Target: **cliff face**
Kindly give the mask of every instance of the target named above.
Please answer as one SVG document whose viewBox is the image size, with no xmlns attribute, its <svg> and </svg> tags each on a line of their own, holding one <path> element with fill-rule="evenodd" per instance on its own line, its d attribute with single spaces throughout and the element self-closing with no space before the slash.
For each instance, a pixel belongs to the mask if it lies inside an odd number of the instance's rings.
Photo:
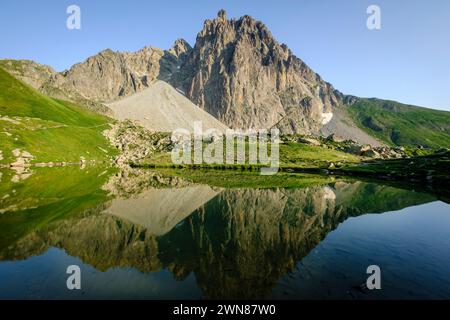
<svg viewBox="0 0 450 320">
<path fill-rule="evenodd" d="M 190 47 L 184 40 L 177 40 L 174 45 L 169 51 L 165 51 L 152 47 L 146 47 L 136 52 L 115 52 L 111 50 L 105 50 L 81 63 L 75 65 L 69 70 L 63 73 L 61 77 L 54 82 L 58 87 L 75 90 L 81 93 L 87 98 L 97 101 L 106 102 L 114 101 L 123 97 L 128 96 L 143 90 L 151 83 L 157 79 L 167 81 L 178 68 Z"/>
<path fill-rule="evenodd" d="M 220 11 L 216 19 L 205 21 L 203 29 L 198 35 L 195 46 L 181 66 L 181 70 L 174 78 L 172 82 L 186 93 L 187 97 L 226 124 L 235 128 L 268 128 L 276 125 L 285 132 L 295 132 L 304 133 L 317 132 L 328 119 L 330 113 L 342 102 L 343 96 L 330 85 L 324 81 L 303 62 L 294 55 L 286 45 L 278 43 L 264 24 L 248 16 L 244 16 L 238 20 L 228 20 L 224 11 Z"/>
</svg>

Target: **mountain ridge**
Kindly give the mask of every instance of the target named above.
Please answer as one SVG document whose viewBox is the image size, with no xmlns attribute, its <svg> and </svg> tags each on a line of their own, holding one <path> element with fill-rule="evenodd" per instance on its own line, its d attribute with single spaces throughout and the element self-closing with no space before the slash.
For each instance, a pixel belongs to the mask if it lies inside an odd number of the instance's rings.
<svg viewBox="0 0 450 320">
<path fill-rule="evenodd" d="M 60 73 L 53 73 L 51 67 L 35 64 L 25 63 L 24 71 L 32 70 L 32 76 L 18 74 L 15 70 L 20 62 L 0 61 L 0 65 L 40 91 L 50 96 L 75 102 L 101 113 L 112 114 L 106 103 L 114 102 L 141 92 L 159 79 L 170 84 L 195 104 L 229 127 L 239 129 L 276 127 L 283 133 L 327 136 L 332 135 L 336 138 L 356 141 L 363 144 L 380 145 L 398 145 L 404 143 L 429 147 L 450 146 L 450 129 L 446 123 L 450 118 L 450 113 L 442 111 L 443 119 L 437 127 L 433 124 L 436 112 L 429 109 L 421 109 L 422 124 L 415 131 L 407 127 L 406 123 L 413 126 L 418 116 L 413 112 L 402 113 L 403 118 L 393 110 L 382 110 L 368 99 L 343 94 L 311 69 L 284 44 L 279 44 L 265 25 L 247 15 L 237 19 L 228 20 L 225 10 L 220 10 L 216 18 L 206 20 L 193 48 L 183 39 L 177 39 L 171 49 L 163 50 L 149 46 L 134 52 L 118 52 L 107 49 Z M 372 114 L 372 119 L 385 120 L 379 115 L 383 113 L 390 122 L 381 132 L 375 131 L 369 117 L 362 113 Z M 391 139 L 392 134 L 402 136 L 402 139 Z M 379 100 L 381 104 L 390 103 L 386 100 Z M 359 110 L 354 106 L 363 106 Z M 396 125 L 402 128 L 396 131 Z"/>
</svg>

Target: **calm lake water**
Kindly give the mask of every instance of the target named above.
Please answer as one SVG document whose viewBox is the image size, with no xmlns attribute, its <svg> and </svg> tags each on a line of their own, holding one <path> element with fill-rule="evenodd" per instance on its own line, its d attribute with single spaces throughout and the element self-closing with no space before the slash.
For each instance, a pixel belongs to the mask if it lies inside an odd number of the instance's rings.
<svg viewBox="0 0 450 320">
<path fill-rule="evenodd" d="M 0 299 L 96 299 L 100 298 L 151 299 L 428 299 L 450 299 L 450 205 L 435 195 L 373 182 L 307 175 L 279 175 L 274 179 L 247 173 L 206 173 L 190 175 L 182 172 L 137 170 L 121 171 L 99 167 L 79 168 L 38 168 L 26 174 L 0 170 Z M 367 290 L 362 287 L 369 275 L 365 272 L 369 265 L 379 265 L 381 272 L 381 290 Z M 81 290 L 67 290 L 67 268 L 72 264 L 81 268 Z"/>
</svg>

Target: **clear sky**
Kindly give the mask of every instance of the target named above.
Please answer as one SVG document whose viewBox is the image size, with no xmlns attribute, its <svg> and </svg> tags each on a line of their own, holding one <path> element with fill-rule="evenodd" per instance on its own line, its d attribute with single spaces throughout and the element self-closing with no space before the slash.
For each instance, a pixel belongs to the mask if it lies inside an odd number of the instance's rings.
<svg viewBox="0 0 450 320">
<path fill-rule="evenodd" d="M 0 58 L 29 59 L 52 66 L 60 71 L 106 48 L 123 51 L 135 51 L 148 44 L 167 50 L 177 38 L 183 38 L 193 45 L 205 19 L 216 17 L 218 9 L 225 8 L 229 18 L 248 14 L 265 23 L 279 41 L 288 45 L 296 55 L 342 92 L 365 97 L 378 97 L 450 111 L 450 0 L 221 0 L 173 0 L 169 1 L 137 0 L 120 1 L 116 0 L 38 0 L 0 0 Z M 66 25 L 66 8 L 74 3 L 81 8 L 81 30 L 67 30 Z M 381 8 L 381 30 L 368 30 L 366 26 L 367 6 L 375 4 Z"/>
</svg>

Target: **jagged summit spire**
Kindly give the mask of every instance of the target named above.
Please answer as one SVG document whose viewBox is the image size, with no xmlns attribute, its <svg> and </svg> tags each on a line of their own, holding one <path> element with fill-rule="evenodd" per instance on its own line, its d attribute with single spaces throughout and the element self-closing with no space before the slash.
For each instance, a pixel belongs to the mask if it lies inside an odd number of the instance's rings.
<svg viewBox="0 0 450 320">
<path fill-rule="evenodd" d="M 188 42 L 183 39 L 177 39 L 174 43 L 172 47 L 169 51 L 170 52 L 176 56 L 179 57 L 183 54 L 184 54 L 191 50 L 192 48 Z"/>
<path fill-rule="evenodd" d="M 331 85 L 327 84 L 302 61 L 293 55 L 286 45 L 279 44 L 265 24 L 246 14 L 238 19 L 227 19 L 225 10 L 220 10 L 215 18 L 206 20 L 202 30 L 198 33 L 195 45 L 181 69 L 179 86 L 189 99 L 231 127 L 240 129 L 253 128 L 269 128 L 275 125 L 285 133 L 315 133 L 321 129 L 322 115 L 331 113 L 334 107 L 340 104 L 340 94 L 335 92 Z M 289 117 L 282 124 L 280 121 L 285 114 Z"/>
<path fill-rule="evenodd" d="M 182 38 L 178 38 L 178 39 L 174 41 L 174 45 L 181 44 L 185 45 L 189 45 L 187 41 L 186 40 Z"/>
<path fill-rule="evenodd" d="M 217 15 L 220 20 L 227 20 L 227 14 L 225 10 L 223 9 L 221 9 L 218 13 L 218 15 Z"/>
</svg>

